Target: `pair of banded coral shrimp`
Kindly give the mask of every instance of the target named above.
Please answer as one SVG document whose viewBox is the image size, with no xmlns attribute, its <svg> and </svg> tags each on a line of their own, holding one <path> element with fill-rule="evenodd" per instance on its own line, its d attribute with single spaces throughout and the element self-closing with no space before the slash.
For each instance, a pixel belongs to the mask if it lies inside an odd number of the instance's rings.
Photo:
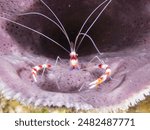
<svg viewBox="0 0 150 130">
<path fill-rule="evenodd" d="M 55 20 L 54 20 L 47 16 L 41 13 L 37 12 L 31 12 L 19 14 L 19 16 L 32 15 L 38 15 L 43 17 L 47 19 L 57 26 L 62 32 L 65 36 L 68 42 L 70 47 L 70 51 L 68 50 L 56 41 L 42 33 L 29 27 L 17 22 L 10 19 L 4 17 L 0 17 L 0 19 L 2 19 L 17 25 L 21 26 L 38 34 L 46 38 L 57 45 L 70 54 L 70 67 L 73 69 L 80 69 L 80 64 L 78 60 L 78 56 L 77 52 L 81 44 L 85 37 L 87 37 L 91 42 L 97 51 L 99 55 L 102 55 L 92 38 L 88 35 L 89 30 L 90 30 L 101 15 L 111 2 L 113 0 L 106 0 L 97 6 L 87 18 L 84 22 L 79 31 L 75 39 L 75 41 L 74 43 L 70 41 L 70 39 L 63 25 L 59 19 L 50 7 L 42 0 L 39 1 L 52 13 L 55 18 Z M 98 56 L 96 56 L 90 61 L 91 63 L 94 59 L 98 59 L 100 62 L 100 64 L 96 66 L 93 67 L 96 68 L 103 69 L 105 70 L 104 74 L 103 74 L 95 80 L 93 82 L 89 83 L 89 89 L 91 89 L 99 87 L 107 78 L 111 76 L 111 71 L 110 67 L 101 60 L 100 59 Z M 43 71 L 42 75 L 44 73 L 45 69 L 52 69 L 53 66 L 50 64 L 46 64 L 48 63 L 39 65 L 33 67 L 31 71 L 32 71 L 32 75 L 35 82 L 37 82 L 37 78 L 36 80 L 37 75 L 40 70 L 44 70 Z M 86 24 L 93 15 L 101 6 L 105 5 L 89 27 L 85 32 L 82 32 Z M 59 58 L 60 60 L 60 57 L 58 55 L 56 62 L 56 64 Z M 82 36 L 80 40 L 79 42 L 79 39 L 80 36 Z"/>
</svg>

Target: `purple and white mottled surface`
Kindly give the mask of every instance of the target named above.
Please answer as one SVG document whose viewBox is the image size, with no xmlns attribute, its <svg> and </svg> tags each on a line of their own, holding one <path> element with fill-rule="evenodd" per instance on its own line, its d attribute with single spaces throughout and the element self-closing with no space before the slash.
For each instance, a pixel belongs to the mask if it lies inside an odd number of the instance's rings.
<svg viewBox="0 0 150 130">
<path fill-rule="evenodd" d="M 103 54 L 100 58 L 106 62 L 112 68 L 112 80 L 108 80 L 100 86 L 100 89 L 87 90 L 87 88 L 89 83 L 95 79 L 101 74 L 101 70 L 97 70 L 91 67 L 100 62 L 96 61 L 92 62 L 86 70 L 70 70 L 69 65 L 69 55 L 60 48 L 44 38 L 28 30 L 21 27 L 0 19 L 0 87 L 2 94 L 8 98 L 17 100 L 24 104 L 32 104 L 36 106 L 65 106 L 69 108 L 75 107 L 77 109 L 81 109 L 85 110 L 90 109 L 96 109 L 100 111 L 117 111 L 120 109 L 128 109 L 129 106 L 133 106 L 141 100 L 145 99 L 145 95 L 150 95 L 150 52 L 150 1 L 146 0 L 113 0 L 102 16 L 93 27 L 89 33 L 92 37 Z M 28 16 L 19 16 L 15 15 L 22 12 L 39 11 L 53 18 L 50 12 L 37 0 L 0 0 L 0 15 L 11 19 L 35 29 L 53 38 L 58 41 L 67 48 L 69 47 L 62 33 L 52 24 L 50 22 L 39 16 L 32 15 Z M 44 0 L 53 10 L 62 21 L 70 37 L 73 41 L 76 35 L 85 19 L 98 4 L 102 2 L 102 0 L 92 0 L 74 1 L 72 0 L 60 1 Z M 31 68 L 36 65 L 43 63 L 48 59 L 48 63 L 54 65 L 57 56 L 61 56 L 64 63 L 60 62 L 57 67 L 53 68 L 51 71 L 47 71 L 43 77 L 38 76 L 38 83 L 33 82 L 31 74 Z M 83 68 L 87 66 L 87 64 L 97 53 L 91 43 L 87 39 L 82 44 L 79 50 L 79 61 Z M 83 89 L 79 92 L 79 88 L 83 85 Z"/>
</svg>

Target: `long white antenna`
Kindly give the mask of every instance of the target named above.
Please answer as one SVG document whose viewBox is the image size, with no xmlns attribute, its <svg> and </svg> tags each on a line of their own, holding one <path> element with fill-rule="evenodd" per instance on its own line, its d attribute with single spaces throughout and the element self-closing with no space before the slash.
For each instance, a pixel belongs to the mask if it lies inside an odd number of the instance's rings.
<svg viewBox="0 0 150 130">
<path fill-rule="evenodd" d="M 99 55 L 103 55 L 102 54 L 99 50 L 92 38 L 87 34 L 83 33 L 80 33 L 79 36 L 82 35 L 83 35 L 89 38 L 97 51 L 99 54 Z M 76 49 L 76 51 L 77 51 L 77 50 Z"/>
<path fill-rule="evenodd" d="M 43 17 L 47 19 L 56 25 L 63 33 L 66 37 L 68 41 L 69 42 L 70 42 L 67 37 L 68 37 L 68 36 L 64 30 L 63 31 L 62 27 L 49 17 L 41 13 L 37 12 L 26 12 L 28 13 L 17 14 L 18 16 L 31 15 L 38 15 Z"/>
<path fill-rule="evenodd" d="M 54 16 L 59 23 L 62 28 L 64 31 L 66 35 L 66 37 L 69 43 L 70 47 L 71 50 L 71 42 L 67 33 L 63 25 L 59 19 L 50 7 L 42 0 L 40 0 L 41 2 L 41 4 L 42 2 L 44 6 L 45 5 Z"/>
<path fill-rule="evenodd" d="M 91 25 L 87 30 L 85 33 L 86 35 L 92 27 L 101 15 L 107 7 L 111 2 L 113 0 L 110 0 L 102 10 L 96 18 Z M 80 41 L 78 45 L 78 49 L 81 44 L 85 36 L 85 34 Z"/>
<path fill-rule="evenodd" d="M 14 21 L 7 18 L 3 17 L 0 16 L 0 19 L 8 21 L 15 24 L 23 27 L 36 33 L 44 37 L 53 42 L 57 45 L 59 46 L 67 52 L 70 53 L 69 51 L 60 44 L 54 40 L 42 33 L 31 28 L 20 23 Z"/>
<path fill-rule="evenodd" d="M 79 37 L 79 35 L 83 29 L 85 25 L 90 18 L 102 5 L 108 1 L 109 1 L 103 9 L 96 18 L 87 30 L 87 31 L 83 34 L 87 34 L 92 27 L 95 23 L 99 17 L 100 17 L 104 10 L 105 10 L 112 0 L 105 0 L 105 1 L 101 3 L 98 7 L 95 8 L 85 21 L 80 30 L 75 40 L 75 46 L 77 43 L 77 41 Z M 81 39 L 77 48 L 79 47 L 85 36 L 86 35 L 83 35 L 82 39 Z"/>
</svg>

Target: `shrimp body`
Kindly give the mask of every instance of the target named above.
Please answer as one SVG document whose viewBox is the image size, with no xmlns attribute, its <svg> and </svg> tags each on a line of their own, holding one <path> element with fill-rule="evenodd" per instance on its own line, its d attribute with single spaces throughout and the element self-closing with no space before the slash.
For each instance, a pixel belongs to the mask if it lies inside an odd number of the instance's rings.
<svg viewBox="0 0 150 130">
<path fill-rule="evenodd" d="M 77 59 L 78 54 L 74 51 L 73 50 L 70 54 L 70 65 L 72 69 L 77 69 L 79 66 L 78 57 Z"/>
</svg>

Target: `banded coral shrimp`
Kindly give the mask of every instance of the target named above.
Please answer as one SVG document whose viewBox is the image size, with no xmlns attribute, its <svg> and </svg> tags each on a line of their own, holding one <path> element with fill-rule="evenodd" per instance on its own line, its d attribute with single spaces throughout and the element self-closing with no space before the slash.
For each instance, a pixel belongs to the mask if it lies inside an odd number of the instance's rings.
<svg viewBox="0 0 150 130">
<path fill-rule="evenodd" d="M 36 33 L 48 39 L 59 46 L 64 50 L 70 54 L 70 67 L 73 71 L 74 70 L 82 69 L 78 60 L 78 54 L 76 53 L 85 37 L 87 37 L 91 42 L 97 51 L 99 55 L 102 55 L 92 38 L 87 34 L 92 27 L 101 15 L 103 12 L 111 2 L 113 0 L 106 0 L 102 3 L 97 6 L 94 10 L 88 17 L 85 21 L 80 30 L 75 40 L 74 44 L 70 41 L 69 37 L 63 25 L 60 21 L 56 15 L 48 5 L 42 0 L 39 0 L 43 3 L 42 4 L 46 6 L 54 16 L 56 18 L 57 22 L 53 20 L 45 15 L 41 13 L 35 12 L 33 12 L 18 14 L 22 16 L 25 15 L 39 15 L 43 17 L 44 17 L 52 22 L 60 29 L 67 39 L 70 47 L 70 51 L 68 50 L 60 44 L 51 38 L 40 32 L 33 29 L 29 27 L 14 21 L 7 18 L 1 17 L 0 18 L 5 20 L 23 27 Z M 91 89 L 97 87 L 102 83 L 111 75 L 111 71 L 110 67 L 101 60 L 100 59 L 98 56 L 95 56 L 89 63 L 93 61 L 96 57 L 99 61 L 100 63 L 101 64 L 91 67 L 96 69 L 98 68 L 106 70 L 104 71 L 106 72 L 97 79 L 89 83 L 89 89 Z M 60 60 L 60 57 L 58 56 L 55 64 L 54 66 L 50 64 L 41 64 L 36 66 L 32 68 L 32 75 L 35 82 L 37 82 L 37 81 L 36 77 L 38 72 L 43 69 L 42 76 L 45 70 L 46 69 L 50 69 L 55 68 L 55 65 L 57 65 L 58 60 Z M 104 4 L 106 4 L 102 10 L 95 19 L 87 30 L 83 33 L 83 29 L 88 21 L 95 12 Z M 82 36 L 81 41 L 80 39 L 79 44 L 77 44 L 80 36 Z"/>
</svg>

